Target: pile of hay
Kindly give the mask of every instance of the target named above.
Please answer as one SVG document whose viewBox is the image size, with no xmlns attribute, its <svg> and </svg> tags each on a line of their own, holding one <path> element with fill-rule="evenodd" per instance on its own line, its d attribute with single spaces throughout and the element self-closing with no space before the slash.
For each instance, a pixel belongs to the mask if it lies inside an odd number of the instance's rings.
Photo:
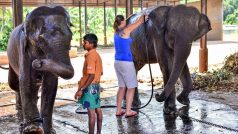
<svg viewBox="0 0 238 134">
<path fill-rule="evenodd" d="M 192 74 L 193 83 L 194 87 L 195 90 L 212 91 L 219 91 L 234 92 L 238 93 L 238 75 L 237 77 L 238 71 L 238 53 L 235 53 L 225 58 L 225 61 L 223 66 L 219 69 L 213 70 L 206 73 L 200 74 L 202 73 L 196 73 L 196 72 Z"/>
</svg>

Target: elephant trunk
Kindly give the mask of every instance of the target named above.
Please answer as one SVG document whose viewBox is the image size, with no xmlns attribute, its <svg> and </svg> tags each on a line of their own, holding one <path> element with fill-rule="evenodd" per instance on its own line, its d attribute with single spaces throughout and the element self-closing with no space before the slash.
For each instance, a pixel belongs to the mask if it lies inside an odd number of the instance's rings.
<svg viewBox="0 0 238 134">
<path fill-rule="evenodd" d="M 54 74 L 63 78 L 64 79 L 69 79 L 73 77 L 74 75 L 74 70 L 71 64 L 68 51 L 66 50 L 60 50 L 56 48 L 54 51 L 58 53 L 56 54 L 48 54 L 46 59 L 37 59 L 33 60 L 32 65 L 33 68 L 40 71 L 45 71 L 50 72 Z"/>
<path fill-rule="evenodd" d="M 63 78 L 64 79 L 69 79 L 73 77 L 74 75 L 74 70 L 71 64 L 69 65 L 65 64 L 61 62 L 57 62 L 51 59 L 35 59 L 34 61 L 33 59 L 32 66 L 33 68 L 40 71 L 45 71 L 50 72 L 54 74 Z"/>
</svg>

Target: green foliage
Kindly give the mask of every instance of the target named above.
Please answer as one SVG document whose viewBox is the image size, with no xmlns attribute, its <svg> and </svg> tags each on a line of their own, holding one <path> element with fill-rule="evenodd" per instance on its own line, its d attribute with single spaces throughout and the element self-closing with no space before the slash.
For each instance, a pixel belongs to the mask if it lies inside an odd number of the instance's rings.
<svg viewBox="0 0 238 134">
<path fill-rule="evenodd" d="M 87 32 L 90 33 L 94 33 L 98 36 L 99 40 L 99 45 L 103 45 L 104 43 L 104 9 L 101 7 L 93 8 L 89 7 L 88 9 L 87 7 Z M 69 12 L 73 26 L 71 28 L 73 35 L 72 45 L 76 47 L 79 43 L 80 39 L 80 31 L 83 37 L 84 34 L 85 36 L 84 23 L 85 25 L 84 13 L 84 9 L 82 6 L 80 11 L 78 7 L 68 7 L 65 9 Z M 12 9 L 10 7 L 8 8 L 2 8 L 2 10 L 0 10 L 0 19 L 1 17 L 0 24 L 0 50 L 5 50 L 6 48 L 10 32 L 11 32 L 13 27 L 12 12 L 11 14 Z M 112 27 L 114 22 L 115 14 L 115 9 L 113 8 L 106 8 L 106 26 L 107 42 L 108 46 L 113 45 L 113 38 L 114 32 Z M 37 7 L 23 7 L 23 21 L 24 21 L 26 17 L 32 10 L 36 8 Z M 117 8 L 117 14 L 121 14 L 125 16 L 126 12 L 125 8 Z M 133 9 L 134 13 L 139 12 L 140 12 L 140 8 L 135 8 Z M 81 22 L 80 19 L 80 13 L 81 15 Z M 81 25 L 81 32 L 80 29 L 80 23 Z"/>
<path fill-rule="evenodd" d="M 236 9 L 233 14 L 231 14 L 227 15 L 225 22 L 227 24 L 234 24 L 238 25 L 238 9 Z"/>
<path fill-rule="evenodd" d="M 226 24 L 238 24 L 238 0 L 224 0 L 223 2 L 224 12 L 223 17 L 225 25 Z"/>
<path fill-rule="evenodd" d="M 12 30 L 12 26 L 8 25 L 10 24 L 6 24 L 1 27 L 0 40 L 0 51 L 6 51 L 8 40 L 10 36 L 10 34 Z"/>
<path fill-rule="evenodd" d="M 94 33 L 98 36 L 99 40 L 99 45 L 103 45 L 104 43 L 104 9 L 101 7 L 97 7 L 99 8 L 87 8 L 87 26 L 86 26 L 88 34 L 89 33 Z M 84 8 L 81 8 L 81 10 L 77 7 L 74 7 L 70 8 L 65 9 L 69 12 L 73 26 L 71 29 L 73 33 L 73 40 L 72 44 L 73 46 L 78 45 L 75 43 L 79 42 L 80 38 L 80 13 L 81 11 L 81 30 L 82 36 L 85 35 L 85 26 L 84 28 L 85 21 Z M 114 35 L 112 26 L 113 26 L 115 16 L 115 12 L 114 8 L 106 8 L 106 25 L 107 43 L 108 45 L 112 45 L 113 43 L 113 35 Z M 117 10 L 117 14 L 120 14 L 125 15 L 125 8 L 118 8 Z M 138 12 L 140 8 L 136 8 L 135 7 L 134 12 Z"/>
<path fill-rule="evenodd" d="M 0 51 L 5 51 L 7 47 L 8 40 L 11 32 L 13 28 L 13 24 L 12 24 L 13 22 L 11 16 L 12 16 L 11 9 L 12 8 L 1 8 L 0 12 L 1 16 L 0 25 Z"/>
</svg>

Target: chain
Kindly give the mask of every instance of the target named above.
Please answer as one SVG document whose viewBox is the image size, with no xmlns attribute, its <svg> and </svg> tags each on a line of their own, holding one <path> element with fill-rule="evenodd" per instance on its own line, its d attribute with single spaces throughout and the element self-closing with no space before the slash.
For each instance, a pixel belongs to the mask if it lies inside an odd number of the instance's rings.
<svg viewBox="0 0 238 134">
<path fill-rule="evenodd" d="M 224 126 L 213 123 L 206 121 L 198 119 L 191 117 L 189 117 L 189 116 L 185 114 L 179 113 L 179 116 L 181 116 L 181 115 L 191 119 L 196 122 L 202 123 L 208 125 L 223 129 L 230 130 L 228 131 L 238 132 L 238 130 L 236 129 L 231 128 Z"/>
<path fill-rule="evenodd" d="M 50 0 L 50 5 L 49 3 L 50 7 L 52 7 L 54 6 L 54 0 Z"/>
</svg>

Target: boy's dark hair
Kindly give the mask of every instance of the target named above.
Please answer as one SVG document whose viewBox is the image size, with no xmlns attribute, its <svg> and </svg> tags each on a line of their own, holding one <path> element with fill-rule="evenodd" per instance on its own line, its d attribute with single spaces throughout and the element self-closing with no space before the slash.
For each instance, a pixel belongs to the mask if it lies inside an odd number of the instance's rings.
<svg viewBox="0 0 238 134">
<path fill-rule="evenodd" d="M 98 39 L 97 36 L 95 34 L 89 33 L 90 34 L 86 34 L 83 38 L 83 40 L 85 40 L 89 42 L 89 43 L 93 43 L 95 49 L 97 46 Z"/>
</svg>

